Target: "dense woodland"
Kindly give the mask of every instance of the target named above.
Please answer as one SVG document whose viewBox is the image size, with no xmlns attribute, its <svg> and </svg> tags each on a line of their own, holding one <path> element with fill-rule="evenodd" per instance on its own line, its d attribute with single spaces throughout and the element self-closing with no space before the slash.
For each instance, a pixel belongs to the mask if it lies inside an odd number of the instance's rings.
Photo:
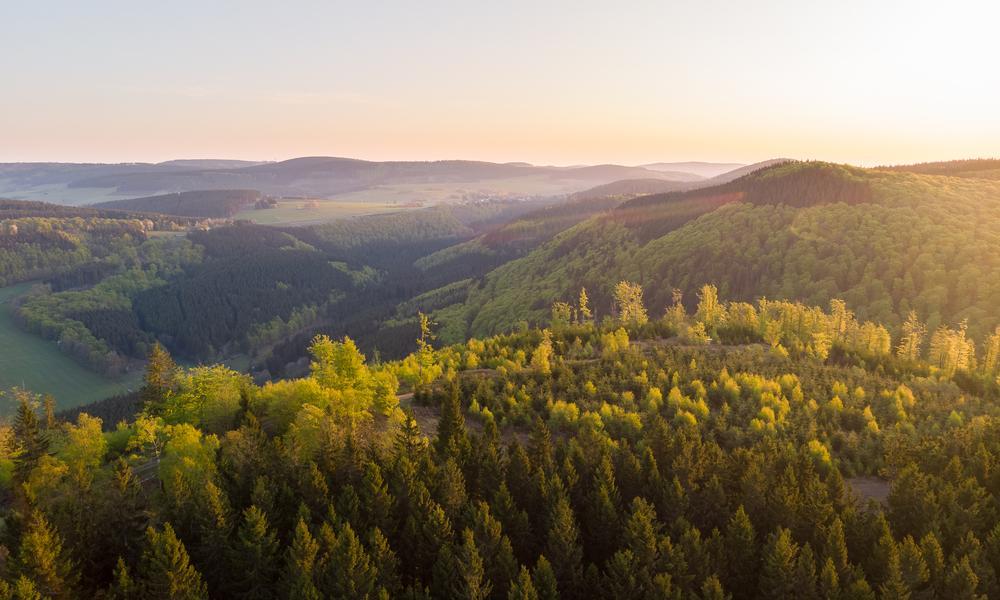
<svg viewBox="0 0 1000 600">
<path fill-rule="evenodd" d="M 316 338 L 311 345 L 309 375 L 255 386 L 246 376 L 218 366 L 179 370 L 159 345 L 151 351 L 138 416 L 113 426 L 85 413 L 65 423 L 25 391 L 16 393 L 21 409 L 3 433 L 3 598 L 219 598 L 982 598 L 1000 595 L 1000 528 L 996 527 L 1000 331 L 978 346 L 962 328 L 929 331 L 915 317 L 897 339 L 882 325 L 859 321 L 841 301 L 826 310 L 784 301 L 722 302 L 715 287 L 704 286 L 691 313 L 678 300 L 663 317 L 650 318 L 640 286 L 624 281 L 613 287 L 614 316 L 595 321 L 586 291 L 552 305 L 549 327 L 434 349 L 432 324 L 422 318 L 417 351 L 400 362 L 368 363 L 350 339 Z M 878 477 L 891 486 L 885 502 L 864 499 L 853 491 L 856 476 Z"/>
<path fill-rule="evenodd" d="M 634 199 L 612 211 L 568 229 L 526 256 L 497 268 L 481 281 L 462 302 L 435 312 L 434 318 L 460 334 L 449 341 L 509 330 L 521 321 L 544 323 L 548 305 L 583 284 L 591 291 L 596 311 L 605 315 L 610 308 L 612 280 L 637 280 L 651 290 L 648 304 L 657 312 L 671 304 L 671 290 L 679 287 L 690 310 L 700 285 L 714 282 L 726 297 L 748 301 L 763 297 L 787 298 L 820 305 L 834 298 L 844 299 L 865 319 L 877 320 L 896 332 L 912 309 L 933 327 L 968 319 L 972 332 L 982 337 L 1000 322 L 994 308 L 1000 295 L 1000 267 L 995 249 L 1000 241 L 1000 185 L 990 180 L 949 178 L 812 163 L 789 163 L 765 169 L 717 188 Z"/>
<path fill-rule="evenodd" d="M 256 190 L 202 190 L 159 195 L 123 200 L 116 200 L 96 204 L 95 207 L 100 208 L 134 211 L 198 218 L 229 218 L 245 208 L 257 206 L 262 207 L 270 206 L 269 200 Z"/>
</svg>

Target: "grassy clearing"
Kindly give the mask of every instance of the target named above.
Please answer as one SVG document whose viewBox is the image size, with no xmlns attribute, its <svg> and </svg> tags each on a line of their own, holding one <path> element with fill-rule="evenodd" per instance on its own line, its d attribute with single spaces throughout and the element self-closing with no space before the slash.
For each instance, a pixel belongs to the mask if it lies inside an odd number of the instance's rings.
<svg viewBox="0 0 1000 600">
<path fill-rule="evenodd" d="M 22 386 L 35 392 L 53 394 L 58 408 L 69 408 L 95 401 L 136 388 L 142 373 L 136 372 L 117 380 L 110 379 L 84 368 L 59 350 L 57 344 L 20 330 L 12 320 L 10 300 L 27 291 L 31 284 L 20 284 L 0 289 L 0 391 L 16 386 Z M 0 397 L 0 414 L 11 414 L 14 407 L 10 395 Z"/>
</svg>

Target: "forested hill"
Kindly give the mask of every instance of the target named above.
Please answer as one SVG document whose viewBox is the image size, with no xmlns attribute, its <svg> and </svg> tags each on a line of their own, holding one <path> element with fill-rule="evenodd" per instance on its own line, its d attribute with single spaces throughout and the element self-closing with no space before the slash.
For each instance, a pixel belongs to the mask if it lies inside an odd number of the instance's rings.
<svg viewBox="0 0 1000 600">
<path fill-rule="evenodd" d="M 999 330 L 985 342 L 991 352 L 973 361 L 965 329 L 925 333 L 915 320 L 895 350 L 881 324 L 859 321 L 842 302 L 828 310 L 789 302 L 727 303 L 705 285 L 692 315 L 677 303 L 665 317 L 649 318 L 639 286 L 621 281 L 615 285 L 616 318 L 595 322 L 586 296 L 553 305 L 550 327 L 435 349 L 425 320 L 418 351 L 398 362 L 367 362 L 351 340 L 313 339 L 308 376 L 256 385 L 246 376 L 218 365 L 179 370 L 163 350 L 154 346 L 141 393 L 142 412 L 114 426 L 86 412 L 65 423 L 50 411 L 38 414 L 32 394 L 17 393 L 18 417 L 0 429 L 0 549 L 8 558 L 0 575 L 0 598 L 151 598 L 552 599 L 785 600 L 930 598 L 978 600 L 1000 596 L 1000 528 L 997 524 L 1000 443 Z"/>
<path fill-rule="evenodd" d="M 98 203 L 93 207 L 145 212 L 151 212 L 181 216 L 205 218 L 226 218 L 231 217 L 241 210 L 262 201 L 264 197 L 261 193 L 253 190 L 203 190 L 177 193 Z"/>
<path fill-rule="evenodd" d="M 973 160 L 961 160 L 889 167 L 883 167 L 888 170 L 909 172 L 934 175 L 942 175 L 956 177 L 989 179 L 996 180 L 1000 179 L 1000 159 L 975 159 Z"/>
<path fill-rule="evenodd" d="M 552 301 L 567 296 L 575 286 L 586 285 L 601 315 L 610 309 L 610 279 L 631 278 L 654 290 L 648 299 L 652 311 L 661 312 L 671 301 L 672 289 L 679 288 L 689 305 L 701 284 L 715 281 L 726 296 L 746 300 L 767 297 L 785 297 L 821 304 L 838 297 L 847 301 L 862 317 L 880 320 L 895 330 L 912 309 L 933 326 L 969 320 L 981 335 L 997 324 L 1000 297 L 1000 182 L 864 169 L 824 163 L 787 163 L 759 170 L 731 183 L 699 190 L 638 198 L 566 231 L 524 257 L 501 266 L 470 289 L 468 297 L 436 314 L 458 337 L 508 330 L 521 321 L 542 322 Z"/>
</svg>

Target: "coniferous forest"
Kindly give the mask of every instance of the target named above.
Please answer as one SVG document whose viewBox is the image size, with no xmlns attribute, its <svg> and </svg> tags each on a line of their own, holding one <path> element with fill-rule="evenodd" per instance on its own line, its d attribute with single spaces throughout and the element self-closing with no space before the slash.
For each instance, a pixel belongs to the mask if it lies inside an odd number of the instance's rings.
<svg viewBox="0 0 1000 600">
<path fill-rule="evenodd" d="M 979 341 L 968 336 L 966 326 L 930 330 L 912 314 L 898 337 L 878 323 L 861 321 L 839 300 L 824 309 L 786 301 L 726 302 L 710 284 L 699 290 L 695 311 L 686 310 L 679 296 L 663 315 L 649 314 L 642 287 L 624 280 L 614 286 L 613 314 L 596 319 L 586 291 L 552 304 L 549 326 L 442 347 L 434 341 L 434 324 L 422 315 L 415 351 L 399 361 L 369 362 L 350 338 L 316 337 L 310 345 L 309 375 L 257 385 L 246 376 L 222 366 L 178 367 L 162 345 L 151 346 L 136 416 L 112 425 L 84 412 L 64 423 L 47 402 L 18 391 L 19 411 L 3 432 L 4 574 L 0 597 L 205 598 L 982 598 L 1000 595 L 1000 532 L 998 506 L 1000 330 Z"/>
</svg>

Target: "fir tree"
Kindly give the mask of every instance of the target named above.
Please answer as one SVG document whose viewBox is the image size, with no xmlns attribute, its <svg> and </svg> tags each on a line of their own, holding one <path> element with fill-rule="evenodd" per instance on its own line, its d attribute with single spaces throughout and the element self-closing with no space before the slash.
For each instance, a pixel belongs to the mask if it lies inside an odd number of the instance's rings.
<svg viewBox="0 0 1000 600">
<path fill-rule="evenodd" d="M 38 593 L 50 598 L 76 598 L 79 573 L 63 547 L 63 540 L 39 510 L 33 510 L 28 520 L 27 526 L 21 540 L 16 562 L 17 573 L 31 581 Z"/>
<path fill-rule="evenodd" d="M 454 451 L 462 450 L 467 440 L 467 433 L 460 395 L 460 389 L 457 382 L 452 382 L 447 395 L 442 403 L 436 443 L 435 447 L 439 455 L 444 456 Z"/>
<path fill-rule="evenodd" d="M 151 527 L 147 529 L 147 544 L 141 560 L 139 574 L 141 597 L 175 600 L 191 600 L 208 598 L 207 588 L 200 574 L 191 563 L 183 543 L 177 538 L 171 525 L 166 523 L 161 533 Z"/>
<path fill-rule="evenodd" d="M 140 391 L 140 399 L 144 407 L 152 414 L 159 414 L 162 410 L 163 405 L 172 389 L 177 367 L 172 358 L 163 346 L 158 343 L 154 343 L 147 357 L 147 363 L 144 378 L 144 385 Z"/>
<path fill-rule="evenodd" d="M 321 596 L 315 585 L 315 567 L 319 546 L 311 534 L 304 520 L 300 519 L 297 524 L 291 544 L 286 552 L 284 572 L 281 581 L 281 587 L 284 591 L 284 595 L 290 600 L 319 600 Z"/>
<path fill-rule="evenodd" d="M 545 555 L 551 559 L 558 586 L 562 593 L 568 597 L 575 596 L 582 574 L 582 552 L 579 542 L 579 534 L 574 516 L 567 498 L 562 494 L 556 500 L 549 519 L 551 524 L 548 533 L 545 549 Z"/>
<path fill-rule="evenodd" d="M 551 564 L 543 554 L 538 559 L 534 570 L 532 574 L 532 581 L 538 595 L 539 600 L 559 600 L 560 598 L 556 576 Z"/>
<path fill-rule="evenodd" d="M 778 600 L 794 600 L 798 593 L 796 585 L 795 566 L 798 550 L 788 529 L 780 528 L 771 535 L 763 551 L 762 566 L 758 590 L 762 597 Z"/>
<path fill-rule="evenodd" d="M 231 559 L 229 560 L 231 581 L 229 586 L 237 597 L 249 600 L 263 600 L 274 597 L 276 592 L 275 583 L 277 577 L 278 555 L 278 544 L 275 533 L 270 529 L 266 515 L 256 505 L 252 505 L 243 512 L 243 521 L 238 529 Z"/>
<path fill-rule="evenodd" d="M 507 596 L 507 600 L 539 600 L 539 595 L 536 590 L 529 571 L 526 567 L 521 566 L 520 571 L 516 579 L 511 582 Z"/>
<path fill-rule="evenodd" d="M 112 582 L 106 593 L 107 600 L 138 600 L 140 591 L 137 583 L 131 576 L 123 559 L 119 558 L 112 576 Z"/>
</svg>

